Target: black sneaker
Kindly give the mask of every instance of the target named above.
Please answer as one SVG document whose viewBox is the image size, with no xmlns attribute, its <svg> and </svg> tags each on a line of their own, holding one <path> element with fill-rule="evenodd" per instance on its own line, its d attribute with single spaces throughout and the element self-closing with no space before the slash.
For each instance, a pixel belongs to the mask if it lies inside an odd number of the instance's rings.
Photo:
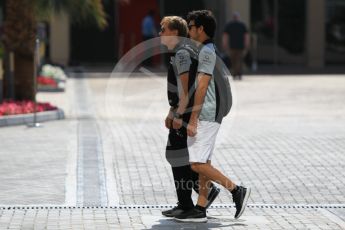
<svg viewBox="0 0 345 230">
<path fill-rule="evenodd" d="M 182 214 L 175 216 L 175 218 L 174 219 L 181 222 L 185 222 L 202 223 L 206 223 L 207 221 L 207 219 L 206 212 L 204 212 L 196 208 L 194 208 L 190 210 L 182 213 Z"/>
<path fill-rule="evenodd" d="M 205 208 L 207 209 L 213 202 L 219 194 L 220 193 L 220 189 L 214 186 L 213 186 L 210 191 L 207 198 L 208 200 L 208 201 Z"/>
<path fill-rule="evenodd" d="M 236 192 L 232 195 L 233 197 L 233 201 L 235 204 L 236 208 L 235 219 L 238 219 L 242 214 L 246 206 L 248 199 L 250 195 L 251 190 L 250 188 L 246 188 L 242 186 L 238 186 L 238 188 Z"/>
<path fill-rule="evenodd" d="M 166 216 L 167 217 L 176 217 L 174 216 L 179 215 L 183 213 L 184 212 L 186 211 L 180 207 L 182 206 L 177 205 L 179 206 L 177 206 L 173 208 L 168 210 L 162 211 L 162 215 Z"/>
</svg>

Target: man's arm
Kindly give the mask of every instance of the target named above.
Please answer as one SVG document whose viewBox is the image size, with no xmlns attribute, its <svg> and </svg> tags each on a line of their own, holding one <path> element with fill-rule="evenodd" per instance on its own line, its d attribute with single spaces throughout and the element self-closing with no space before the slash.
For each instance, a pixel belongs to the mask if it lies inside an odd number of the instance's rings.
<svg viewBox="0 0 345 230">
<path fill-rule="evenodd" d="M 180 115 L 184 114 L 185 111 L 189 101 L 188 92 L 188 84 L 189 72 L 185 72 L 179 76 L 181 81 L 182 89 L 183 90 L 180 90 L 179 98 L 180 98 L 178 107 L 176 111 L 176 113 Z M 173 123 L 173 128 L 176 129 L 180 129 L 182 126 L 182 118 L 176 119 L 178 118 L 174 118 Z"/>
<path fill-rule="evenodd" d="M 197 132 L 197 122 L 204 102 L 205 96 L 207 92 L 208 87 L 211 76 L 207 74 L 203 73 L 199 73 L 197 77 L 198 82 L 194 98 L 194 102 L 193 109 L 189 123 L 187 128 L 187 132 L 188 136 L 195 136 Z"/>
<path fill-rule="evenodd" d="M 181 89 L 179 97 L 180 95 L 179 105 L 176 112 L 180 114 L 183 114 L 185 111 L 189 101 L 188 98 L 188 84 L 189 72 L 187 72 L 181 75 L 180 76 L 182 87 L 182 91 Z"/>
<path fill-rule="evenodd" d="M 174 119 L 174 113 L 176 109 L 174 107 L 170 107 L 168 114 L 165 120 L 165 126 L 168 130 L 169 129 L 172 127 L 173 117 Z"/>
<path fill-rule="evenodd" d="M 177 72 L 175 73 L 179 79 L 181 83 L 182 84 L 177 86 L 182 88 L 179 91 L 179 100 L 178 107 L 176 112 L 176 116 L 174 119 L 173 124 L 173 128 L 175 129 L 179 129 L 182 127 L 183 119 L 182 121 L 182 116 L 185 111 L 188 104 L 188 91 L 189 71 L 191 63 L 191 59 L 190 55 L 188 51 L 184 49 L 181 49 L 176 53 L 175 58 L 176 68 Z"/>
</svg>

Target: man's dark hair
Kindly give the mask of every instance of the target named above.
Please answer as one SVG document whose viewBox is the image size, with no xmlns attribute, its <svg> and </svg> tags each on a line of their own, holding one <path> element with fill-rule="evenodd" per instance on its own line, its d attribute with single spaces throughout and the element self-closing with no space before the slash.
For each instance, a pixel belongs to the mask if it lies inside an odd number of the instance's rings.
<svg viewBox="0 0 345 230">
<path fill-rule="evenodd" d="M 211 11 L 207 10 L 200 10 L 196 11 L 193 11 L 189 13 L 188 12 L 187 19 L 188 23 L 193 20 L 194 21 L 196 26 L 198 27 L 203 26 L 205 33 L 211 38 L 213 38 L 215 33 L 216 27 L 216 20 L 214 16 Z"/>
</svg>

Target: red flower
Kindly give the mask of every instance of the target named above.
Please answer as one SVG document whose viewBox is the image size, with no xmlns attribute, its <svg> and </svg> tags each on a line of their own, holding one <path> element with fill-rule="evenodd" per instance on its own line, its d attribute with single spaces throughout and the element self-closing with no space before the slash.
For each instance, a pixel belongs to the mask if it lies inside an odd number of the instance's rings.
<svg viewBox="0 0 345 230">
<path fill-rule="evenodd" d="M 38 76 L 37 78 L 37 82 L 39 85 L 50 86 L 56 88 L 57 88 L 57 83 L 54 79 L 44 76 Z"/>
<path fill-rule="evenodd" d="M 22 114 L 33 113 L 35 109 L 35 105 L 34 102 L 30 101 L 19 101 L 7 100 L 0 104 L 0 116 Z M 48 111 L 57 109 L 57 107 L 53 106 L 49 103 L 37 103 L 36 107 L 36 111 L 39 112 Z"/>
</svg>

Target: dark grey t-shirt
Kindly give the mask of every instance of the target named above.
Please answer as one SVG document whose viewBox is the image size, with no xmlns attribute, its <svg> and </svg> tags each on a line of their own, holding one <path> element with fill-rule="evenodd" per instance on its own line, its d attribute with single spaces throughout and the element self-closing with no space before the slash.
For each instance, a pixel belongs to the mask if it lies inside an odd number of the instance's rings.
<svg viewBox="0 0 345 230">
<path fill-rule="evenodd" d="M 177 88 L 178 94 L 180 97 L 180 93 L 183 88 L 182 89 L 182 85 L 181 80 L 179 76 L 184 73 L 189 72 L 190 67 L 192 62 L 191 63 L 191 58 L 189 53 L 188 51 L 184 49 L 181 49 L 177 51 L 174 57 L 174 65 L 176 69 L 175 71 L 177 79 Z"/>
<path fill-rule="evenodd" d="M 188 72 L 191 64 L 191 59 L 190 55 L 188 51 L 184 49 L 181 49 L 177 51 L 175 55 L 175 63 L 177 71 L 177 75 L 180 75 L 186 72 Z"/>
<path fill-rule="evenodd" d="M 233 49 L 244 49 L 244 35 L 248 32 L 246 27 L 243 22 L 237 21 L 232 21 L 226 25 L 224 32 L 228 34 L 229 36 L 229 47 Z"/>
</svg>

